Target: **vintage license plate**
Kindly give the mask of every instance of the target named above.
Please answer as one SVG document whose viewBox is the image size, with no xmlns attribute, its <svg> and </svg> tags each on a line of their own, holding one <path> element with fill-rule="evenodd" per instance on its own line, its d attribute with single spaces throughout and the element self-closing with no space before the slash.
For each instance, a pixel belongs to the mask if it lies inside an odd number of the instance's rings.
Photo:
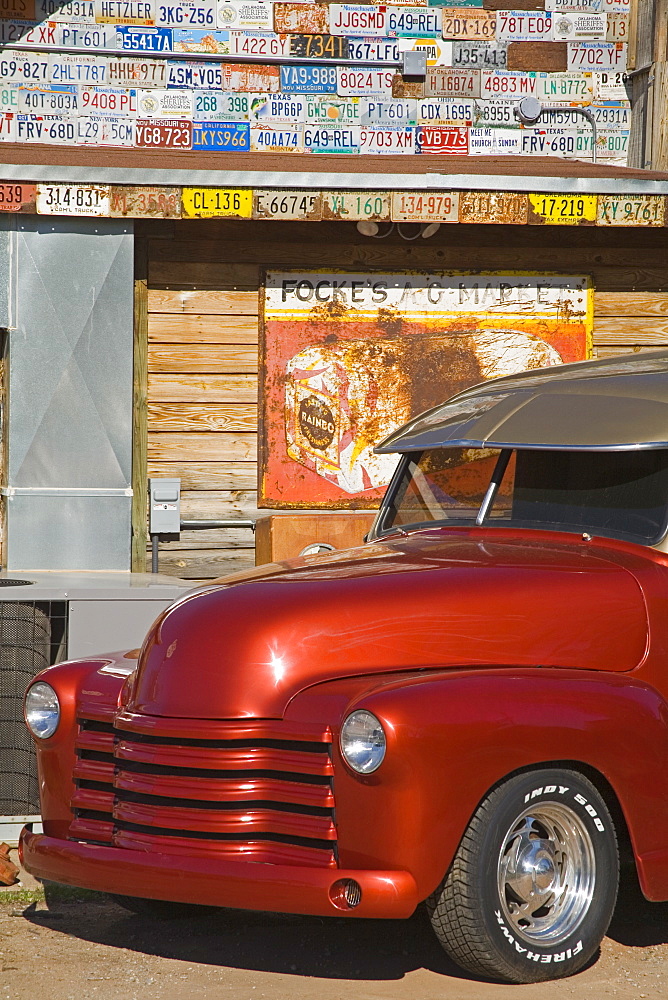
<svg viewBox="0 0 668 1000">
<path fill-rule="evenodd" d="M 182 90 L 165 90 L 154 88 L 150 89 L 140 89 L 136 91 L 137 97 L 137 116 L 143 118 L 169 118 L 173 119 L 192 118 L 194 111 L 194 95 L 192 91 Z"/>
<path fill-rule="evenodd" d="M 222 90 L 237 93 L 273 93 L 278 92 L 282 89 L 280 67 L 272 65 L 244 65 L 225 63 L 221 65 L 222 81 Z"/>
<path fill-rule="evenodd" d="M 603 72 L 592 74 L 594 100 L 599 101 L 630 101 L 631 93 L 631 83 L 626 83 L 624 73 L 620 71 L 614 72 Z"/>
<path fill-rule="evenodd" d="M 386 6 L 387 34 L 391 36 L 402 37 L 441 37 L 441 8 Z"/>
<path fill-rule="evenodd" d="M 631 0 L 601 0 L 601 10 L 608 12 L 630 12 Z"/>
<path fill-rule="evenodd" d="M 629 196 L 613 196 L 599 195 L 596 220 L 598 225 L 609 226 L 652 226 L 661 227 L 665 225 L 666 215 L 665 207 L 666 200 L 664 196 L 649 195 Z"/>
<path fill-rule="evenodd" d="M 107 75 L 109 64 L 106 57 L 83 53 L 79 54 L 53 53 L 50 57 L 50 77 L 53 84 L 76 84 L 105 86 L 109 81 Z"/>
<path fill-rule="evenodd" d="M 607 19 L 605 14 L 594 12 L 562 12 L 553 18 L 553 40 L 558 41 L 568 41 L 606 39 L 607 31 Z"/>
<path fill-rule="evenodd" d="M 425 82 L 425 97 L 463 97 L 468 98 L 479 97 L 481 93 L 481 78 L 479 70 L 469 70 L 439 67 L 427 70 Z"/>
<path fill-rule="evenodd" d="M 507 64 L 507 46 L 493 42 L 465 42 L 453 41 L 452 66 L 458 68 L 505 69 Z"/>
<path fill-rule="evenodd" d="M 393 70 L 377 69 L 350 69 L 346 67 L 337 67 L 336 71 L 337 77 L 337 93 L 341 96 L 355 96 L 378 95 L 392 96 L 392 83 L 394 75 Z"/>
<path fill-rule="evenodd" d="M 357 97 L 342 98 L 316 95 L 305 95 L 305 120 L 308 124 L 325 127 L 348 126 L 360 124 L 364 100 Z"/>
<path fill-rule="evenodd" d="M 47 54 L 17 51 L 5 48 L 0 54 L 0 80 L 2 84 L 12 82 L 26 84 L 45 82 L 51 79 L 50 72 L 49 55 Z"/>
<path fill-rule="evenodd" d="M 625 71 L 627 48 L 625 44 L 617 42 L 583 42 L 572 42 L 568 46 L 568 69 L 598 72 L 605 71 Z"/>
<path fill-rule="evenodd" d="M 508 10 L 497 12 L 496 31 L 496 39 L 501 42 L 524 41 L 551 41 L 553 36 L 553 26 L 552 13 L 548 11 L 526 11 Z"/>
<path fill-rule="evenodd" d="M 361 102 L 361 113 L 359 121 L 361 125 L 386 126 L 411 126 L 417 124 L 417 99 L 399 100 L 378 100 L 363 98 Z"/>
<path fill-rule="evenodd" d="M 0 115 L 0 142 L 9 142 L 13 143 L 17 141 L 16 116 L 10 113 L 7 113 Z"/>
<path fill-rule="evenodd" d="M 302 221 L 319 221 L 322 217 L 322 201 L 320 193 L 306 190 L 255 190 L 254 195 L 253 219 L 275 219 L 287 221 L 297 220 Z"/>
<path fill-rule="evenodd" d="M 329 7 L 329 33 L 337 35 L 366 38 L 373 36 L 388 37 L 386 8 L 381 6 L 342 4 L 331 3 Z"/>
<path fill-rule="evenodd" d="M 168 28 L 131 25 L 122 25 L 115 28 L 115 47 L 120 50 L 126 50 L 145 53 L 172 51 L 173 46 L 173 32 Z"/>
<path fill-rule="evenodd" d="M 443 39 L 458 39 L 476 41 L 486 41 L 495 39 L 497 14 L 495 11 L 486 11 L 461 8 L 443 8 Z"/>
<path fill-rule="evenodd" d="M 267 32 L 230 31 L 228 47 L 230 53 L 235 55 L 262 56 L 290 56 L 290 36 Z"/>
<path fill-rule="evenodd" d="M 167 88 L 198 90 L 214 90 L 222 88 L 222 70 L 220 64 L 207 62 L 167 60 L 166 77 Z"/>
<path fill-rule="evenodd" d="M 16 83 L 4 83 L 0 85 L 0 114 L 13 113 L 17 113 L 19 109 L 19 100 L 20 84 Z"/>
<path fill-rule="evenodd" d="M 178 0 L 163 2 L 155 0 L 155 24 L 159 26 L 182 28 L 215 29 L 217 25 L 217 4 L 215 0 Z"/>
<path fill-rule="evenodd" d="M 297 65 L 280 66 L 281 82 L 281 89 L 286 92 L 303 93 L 337 93 L 337 70 L 334 66 Z"/>
<path fill-rule="evenodd" d="M 313 33 L 329 34 L 329 9 L 326 3 L 307 3 L 303 2 L 291 3 L 276 2 L 274 6 L 274 29 L 280 33 Z"/>
<path fill-rule="evenodd" d="M 280 94 L 252 95 L 250 103 L 250 111 L 249 118 L 251 122 L 266 123 L 272 125 L 302 123 L 306 120 L 306 98 L 299 95 Z"/>
<path fill-rule="evenodd" d="M 304 149 L 307 153 L 356 154 L 360 152 L 361 130 L 359 126 L 339 127 L 332 128 L 331 126 L 322 127 L 305 125 L 303 133 Z"/>
<path fill-rule="evenodd" d="M 453 42 L 432 37 L 428 38 L 416 38 L 398 38 L 397 42 L 400 52 L 415 51 L 424 52 L 427 62 L 427 66 L 453 66 Z"/>
<path fill-rule="evenodd" d="M 578 134 L 576 129 L 553 127 L 555 128 L 535 128 L 522 130 L 520 134 L 521 138 L 520 155 L 552 156 L 571 157 L 577 155 L 577 142 Z"/>
<path fill-rule="evenodd" d="M 230 54 L 230 32 L 222 30 L 190 29 L 178 28 L 169 29 L 165 28 L 155 29 L 171 33 L 172 39 L 172 49 L 176 53 Z"/>
<path fill-rule="evenodd" d="M 536 94 L 536 73 L 510 70 L 480 70 L 480 90 L 478 96 L 485 98 L 521 97 Z"/>
<path fill-rule="evenodd" d="M 135 145 L 140 148 L 152 148 L 190 150 L 192 145 L 193 124 L 191 120 L 183 119 L 155 119 L 151 120 L 137 118 L 135 125 Z"/>
<path fill-rule="evenodd" d="M 249 117 L 251 98 L 250 94 L 236 94 L 218 91 L 199 91 L 194 94 L 194 114 L 199 118 L 210 120 L 235 121 L 246 121 Z"/>
<path fill-rule="evenodd" d="M 530 208 L 528 220 L 530 224 L 571 225 L 595 224 L 597 212 L 597 195 L 555 195 L 539 193 L 541 194 L 529 194 L 529 204 Z"/>
<path fill-rule="evenodd" d="M 18 102 L 16 110 L 22 114 L 75 115 L 79 109 L 79 95 L 77 86 L 49 86 L 41 88 L 35 88 L 21 87 L 18 91 Z"/>
<path fill-rule="evenodd" d="M 193 123 L 192 148 L 196 151 L 248 151 L 250 147 L 249 123 L 239 122 L 197 121 Z"/>
<path fill-rule="evenodd" d="M 137 103 L 137 90 L 133 89 L 117 88 L 85 87 L 79 87 L 79 104 L 81 113 L 96 116 L 101 116 L 119 117 L 123 116 L 136 117 L 138 112 Z"/>
<path fill-rule="evenodd" d="M 251 150 L 256 152 L 301 153 L 305 152 L 303 126 L 282 126 L 259 125 L 251 127 L 250 136 Z"/>
<path fill-rule="evenodd" d="M 49 22 L 53 27 L 55 35 L 55 43 L 56 47 L 68 48 L 73 47 L 82 49 L 117 48 L 117 35 L 115 26 L 107 24 L 92 24 L 88 22 L 80 22 L 71 21 L 63 23 Z"/>
<path fill-rule="evenodd" d="M 36 206 L 38 214 L 108 217 L 110 212 L 111 185 L 57 184 L 39 184 L 37 187 Z"/>
<path fill-rule="evenodd" d="M 473 156 L 486 155 L 518 155 L 521 144 L 519 132 L 502 128 L 486 127 L 480 128 L 476 127 L 469 130 L 469 155 Z"/>
<path fill-rule="evenodd" d="M 288 54 L 301 57 L 319 59 L 349 59 L 349 54 L 348 38 L 339 35 L 307 34 L 292 34 L 287 37 Z"/>
<path fill-rule="evenodd" d="M 418 122 L 422 124 L 469 126 L 473 123 L 474 118 L 475 102 L 471 100 L 442 100 L 430 99 L 417 102 L 417 110 Z"/>
<path fill-rule="evenodd" d="M 58 42 L 57 28 L 60 27 L 54 22 L 47 22 L 35 25 L 33 22 L 8 20 L 0 19 L 0 45 L 4 46 L 13 44 L 30 45 L 50 45 L 55 46 Z"/>
<path fill-rule="evenodd" d="M 385 38 L 362 38 L 348 37 L 349 58 L 356 63 L 395 62 L 400 62 L 401 40 Z"/>
<path fill-rule="evenodd" d="M 630 131 L 617 129 L 613 130 L 602 129 L 597 132 L 597 157 L 602 158 L 626 158 L 628 150 Z M 578 135 L 578 155 L 583 147 L 588 153 L 591 149 L 592 138 L 591 133 L 587 136 L 582 130 Z"/>
<path fill-rule="evenodd" d="M 218 217 L 251 218 L 253 206 L 253 192 L 249 189 L 234 189 L 191 187 L 183 187 L 182 192 L 182 215 L 186 218 L 211 218 Z"/>
<path fill-rule="evenodd" d="M 528 200 L 526 194 L 510 192 L 472 192 L 466 191 L 460 193 L 459 221 L 463 223 L 516 224 L 526 224 L 528 213 Z"/>
<path fill-rule="evenodd" d="M 269 0 L 261 0 L 257 2 L 242 0 L 224 0 L 218 3 L 217 14 L 218 27 L 224 29 L 253 30 L 273 31 L 274 24 L 273 17 L 273 2 Z"/>
<path fill-rule="evenodd" d="M 181 189 L 177 187 L 129 186 L 111 186 L 110 214 L 112 218 L 181 218 Z"/>
<path fill-rule="evenodd" d="M 423 154 L 436 154 L 467 155 L 469 150 L 469 128 L 460 126 L 442 126 L 424 125 L 417 128 L 416 137 L 418 151 Z"/>
<path fill-rule="evenodd" d="M 95 20 L 100 23 L 133 24 L 153 25 L 155 17 L 155 11 L 157 0 L 121 0 L 94 0 L 95 12 Z"/>
<path fill-rule="evenodd" d="M 35 0 L 1 0 L 0 5 L 0 18 L 14 19 L 19 20 L 35 20 L 36 11 L 35 10 Z"/>
<path fill-rule="evenodd" d="M 411 192 L 394 192 L 391 197 L 391 217 L 394 222 L 440 222 L 457 223 L 459 212 L 459 192 L 437 193 Z"/>
<path fill-rule="evenodd" d="M 78 123 L 77 143 L 87 145 L 106 146 L 132 148 L 134 144 L 134 123 L 133 119 L 113 118 L 105 116 L 95 117 L 79 116 Z"/>
<path fill-rule="evenodd" d="M 166 84 L 166 64 L 165 60 L 147 58 L 148 59 L 136 59 L 125 57 L 116 59 L 111 57 L 108 64 L 107 78 L 111 87 L 155 87 L 164 88 Z"/>
<path fill-rule="evenodd" d="M 60 21 L 82 21 L 95 22 L 95 0 L 71 0 L 62 4 L 59 0 L 36 0 L 35 7 L 35 19 L 41 21 L 50 19 Z"/>
<path fill-rule="evenodd" d="M 35 212 L 36 185 L 32 184 L 28 184 L 4 182 L 0 182 L 0 212 Z"/>
<path fill-rule="evenodd" d="M 602 0 L 545 0 L 545 9 L 552 12 L 570 11 L 587 12 L 598 12 L 602 10 Z"/>
<path fill-rule="evenodd" d="M 520 129 L 520 123 L 513 113 L 516 105 L 515 101 L 496 99 L 481 99 L 476 101 L 473 116 L 473 125 L 480 128 Z"/>
<path fill-rule="evenodd" d="M 362 127 L 360 133 L 360 154 L 402 154 L 419 152 L 416 140 L 416 126 L 377 127 L 370 128 Z"/>
<path fill-rule="evenodd" d="M 391 211 L 390 201 L 391 197 L 389 193 L 369 192 L 323 191 L 322 196 L 322 220 L 360 221 L 364 220 L 377 221 L 385 221 L 390 219 Z"/>
<path fill-rule="evenodd" d="M 626 129 L 630 129 L 631 123 L 631 110 L 629 102 L 608 102 L 610 103 L 593 104 L 589 106 L 589 110 L 593 116 L 598 128 L 605 129 L 612 129 L 617 128 Z"/>
<path fill-rule="evenodd" d="M 535 73 L 536 84 L 534 95 L 542 102 L 564 103 L 589 103 L 593 97 L 593 81 L 591 72 L 571 72 L 543 73 Z"/>
<path fill-rule="evenodd" d="M 618 42 L 628 42 L 629 30 L 629 13 L 626 11 L 615 11 L 607 14 L 607 32 L 605 37 L 607 41 Z"/>
</svg>

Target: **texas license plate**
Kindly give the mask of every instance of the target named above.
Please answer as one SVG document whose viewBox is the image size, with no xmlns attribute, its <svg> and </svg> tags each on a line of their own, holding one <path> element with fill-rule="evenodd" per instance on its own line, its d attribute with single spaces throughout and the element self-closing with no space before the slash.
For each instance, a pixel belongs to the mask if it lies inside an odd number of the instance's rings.
<svg viewBox="0 0 668 1000">
<path fill-rule="evenodd" d="M 35 211 L 36 186 L 33 184 L 12 183 L 0 182 L 0 212 L 29 212 Z"/>
<path fill-rule="evenodd" d="M 520 155 L 553 156 L 577 156 L 577 130 L 556 127 L 554 128 L 532 128 L 524 130 L 520 133 L 521 137 Z"/>
<path fill-rule="evenodd" d="M 16 142 L 62 145 L 75 145 L 77 141 L 77 118 L 55 115 L 43 116 L 18 114 L 16 118 Z"/>
<path fill-rule="evenodd" d="M 49 54 L 15 51 L 5 48 L 0 55 L 0 79 L 1 83 L 14 82 L 27 84 L 38 83 L 51 80 Z"/>
<path fill-rule="evenodd" d="M 161 148 L 166 149 L 189 150 L 192 146 L 192 139 L 193 125 L 192 121 L 186 120 L 136 119 L 136 146 L 142 148 Z"/>
<path fill-rule="evenodd" d="M 155 0 L 155 24 L 159 26 L 183 28 L 217 28 L 217 4 L 215 0 L 178 0 L 163 2 Z"/>
<path fill-rule="evenodd" d="M 306 115 L 306 98 L 300 95 L 286 94 L 269 95 L 254 95 L 251 101 L 249 118 L 252 122 L 265 123 L 272 125 L 301 123 L 305 121 Z"/>
</svg>

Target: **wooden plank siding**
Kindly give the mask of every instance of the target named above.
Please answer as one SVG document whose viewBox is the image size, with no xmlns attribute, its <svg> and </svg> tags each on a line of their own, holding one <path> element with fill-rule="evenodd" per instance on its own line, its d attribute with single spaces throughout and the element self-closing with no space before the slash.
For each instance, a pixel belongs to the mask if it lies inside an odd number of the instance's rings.
<svg viewBox="0 0 668 1000">
<path fill-rule="evenodd" d="M 393 235 L 382 241 L 361 237 L 351 223 L 313 224 L 203 220 L 165 223 L 162 227 L 136 225 L 148 246 L 148 475 L 182 478 L 182 515 L 184 519 L 252 519 L 270 512 L 257 509 L 256 439 L 258 388 L 258 315 L 263 269 L 411 270 L 523 270 L 592 275 L 595 291 L 594 353 L 599 358 L 668 347 L 668 229 L 489 226 L 442 226 L 435 237 L 416 246 Z M 253 564 L 253 535 L 248 528 L 182 532 L 181 541 L 160 546 L 160 572 L 203 581 Z"/>
</svg>

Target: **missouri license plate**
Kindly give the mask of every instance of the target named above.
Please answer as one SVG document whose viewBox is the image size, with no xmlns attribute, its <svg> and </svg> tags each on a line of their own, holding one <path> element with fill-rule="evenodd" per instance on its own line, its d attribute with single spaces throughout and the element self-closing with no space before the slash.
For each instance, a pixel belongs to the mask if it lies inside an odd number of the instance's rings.
<svg viewBox="0 0 668 1000">
<path fill-rule="evenodd" d="M 188 120 L 136 119 L 136 146 L 140 148 L 155 148 L 185 150 L 192 149 L 193 122 Z"/>
</svg>

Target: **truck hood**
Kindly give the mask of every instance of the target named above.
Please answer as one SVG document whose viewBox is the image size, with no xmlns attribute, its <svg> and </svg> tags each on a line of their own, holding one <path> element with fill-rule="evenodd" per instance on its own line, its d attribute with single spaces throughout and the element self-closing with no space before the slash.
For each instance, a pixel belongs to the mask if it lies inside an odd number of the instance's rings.
<svg viewBox="0 0 668 1000">
<path fill-rule="evenodd" d="M 175 718 L 280 718 L 294 694 L 320 681 L 354 675 L 422 668 L 532 666 L 629 671 L 645 656 L 649 628 L 643 596 L 635 577 L 624 566 L 621 551 L 563 536 L 480 530 L 427 530 L 345 551 L 266 566 L 227 578 L 181 599 L 157 620 L 145 642 L 126 710 Z"/>
</svg>

